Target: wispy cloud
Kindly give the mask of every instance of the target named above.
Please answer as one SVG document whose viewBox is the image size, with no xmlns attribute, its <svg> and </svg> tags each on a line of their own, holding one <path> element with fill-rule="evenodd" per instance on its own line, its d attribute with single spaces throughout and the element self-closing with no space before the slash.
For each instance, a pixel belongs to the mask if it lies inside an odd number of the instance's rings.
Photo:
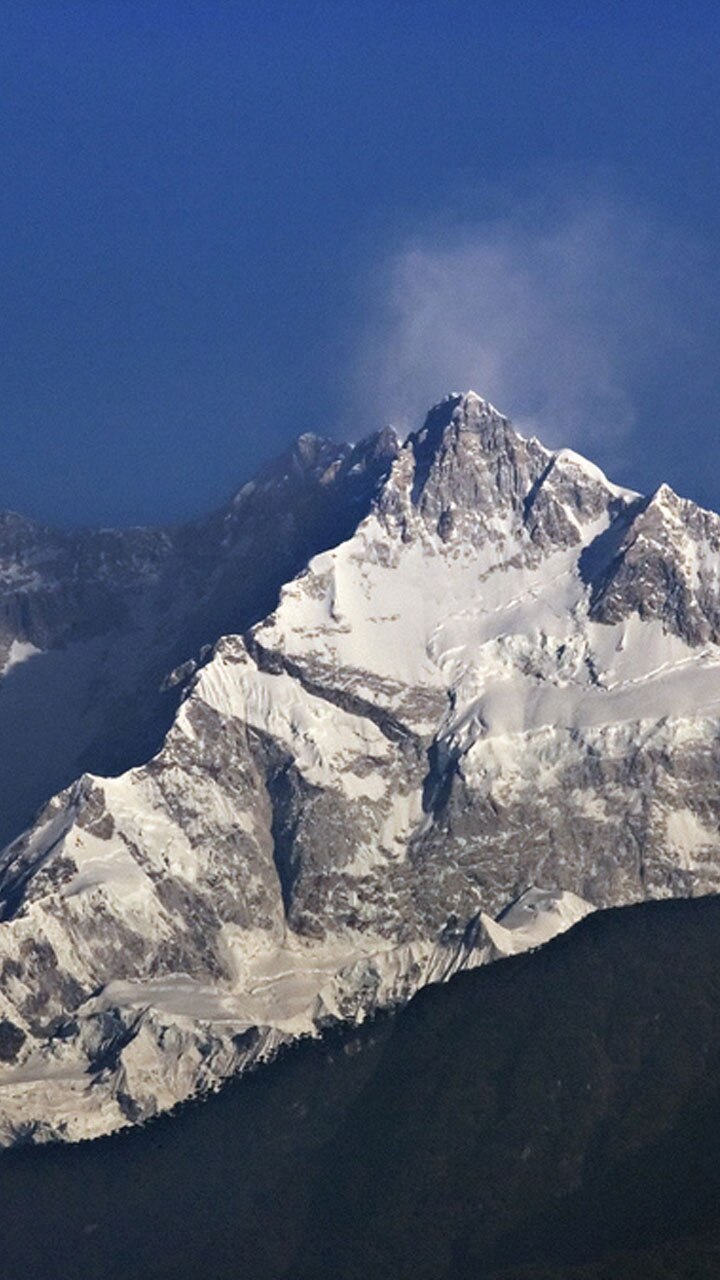
<svg viewBox="0 0 720 1280">
<path fill-rule="evenodd" d="M 367 328 L 356 359 L 353 381 L 367 414 L 403 427 L 415 426 L 429 405 L 450 391 L 474 387 L 525 430 L 538 432 L 548 443 L 585 447 L 607 462 L 620 455 L 638 417 L 642 386 L 693 341 L 692 298 L 702 274 L 695 246 L 624 208 L 593 198 L 551 216 L 527 210 L 447 236 L 428 235 L 403 245 L 380 266 L 372 284 Z"/>
</svg>

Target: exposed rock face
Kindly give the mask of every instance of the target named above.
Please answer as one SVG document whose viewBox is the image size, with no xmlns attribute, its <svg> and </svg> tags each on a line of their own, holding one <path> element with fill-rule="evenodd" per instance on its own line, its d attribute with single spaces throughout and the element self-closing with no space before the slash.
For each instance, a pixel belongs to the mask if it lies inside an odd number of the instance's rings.
<svg viewBox="0 0 720 1280">
<path fill-rule="evenodd" d="M 0 1075 L 0 1119 L 5 1137 L 87 1135 L 148 1114 L 272 1051 L 281 1040 L 406 996 L 429 979 L 540 942 L 591 908 L 655 896 L 688 895 L 720 889 L 720 796 L 718 790 L 720 654 L 714 631 L 720 611 L 718 519 L 664 491 L 648 502 L 615 486 L 582 457 L 525 440 L 490 405 L 471 393 L 446 399 L 401 449 L 386 433 L 349 451 L 304 438 L 274 479 L 242 492 L 224 515 L 209 522 L 192 559 L 186 530 L 167 553 L 193 584 L 195 610 L 165 577 L 166 620 L 182 615 L 183 658 L 212 625 L 229 631 L 190 681 L 159 752 L 116 778 L 87 774 L 50 802 L 33 827 L 0 854 L 0 1014 L 26 1037 Z M 294 578 L 303 549 L 325 548 Z M 522 894 L 514 919 L 492 920 Z M 299 468 L 300 488 L 283 489 Z"/>
<path fill-rule="evenodd" d="M 720 518 L 679 497 L 664 484 L 650 499 L 642 501 L 631 509 L 634 519 L 620 522 L 621 535 L 613 555 L 593 583 L 591 616 L 606 623 L 617 622 L 635 610 L 642 619 L 658 619 L 669 630 L 695 645 L 720 641 Z"/>
</svg>

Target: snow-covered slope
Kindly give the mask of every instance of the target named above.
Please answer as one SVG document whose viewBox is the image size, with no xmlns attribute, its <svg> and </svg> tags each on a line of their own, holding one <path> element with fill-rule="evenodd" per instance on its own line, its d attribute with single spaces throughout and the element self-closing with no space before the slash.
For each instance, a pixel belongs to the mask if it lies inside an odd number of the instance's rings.
<svg viewBox="0 0 720 1280">
<path fill-rule="evenodd" d="M 148 762 L 114 778 L 86 775 L 50 803 L 32 829 L 0 854 L 0 1059 L 0 1112 L 4 1136 L 84 1136 L 140 1118 L 335 1017 L 354 1018 L 456 968 L 538 945 L 594 907 L 720 888 L 719 709 L 720 519 L 663 490 L 648 500 L 612 485 L 595 466 L 567 450 L 553 453 L 522 437 L 487 403 L 472 393 L 444 400 L 400 450 L 386 436 L 331 464 L 325 486 L 339 474 L 346 528 L 326 522 L 325 549 L 283 587 L 275 610 L 243 634 L 227 634 L 191 681 L 161 749 Z M 353 507 L 347 485 L 371 467 Z"/>
</svg>

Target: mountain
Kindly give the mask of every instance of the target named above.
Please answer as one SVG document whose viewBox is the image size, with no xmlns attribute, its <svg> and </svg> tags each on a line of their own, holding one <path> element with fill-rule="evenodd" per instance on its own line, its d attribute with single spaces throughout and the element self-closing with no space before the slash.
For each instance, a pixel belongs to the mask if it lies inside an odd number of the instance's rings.
<svg viewBox="0 0 720 1280">
<path fill-rule="evenodd" d="M 4 1152 L 0 1164 L 0 1227 L 4 1280 L 51 1273 L 58 1280 L 238 1280 L 366 1280 L 681 1280 L 716 1280 L 719 1257 L 720 1040 L 720 899 L 706 896 L 598 912 L 539 951 L 456 976 L 449 983 L 425 988 L 401 1011 L 291 1047 L 275 1063 L 174 1116 L 93 1142 Z"/>
<path fill-rule="evenodd" d="M 593 909 L 656 897 L 691 896 L 720 888 L 718 766 L 720 518 L 662 488 L 648 499 L 615 486 L 579 455 L 525 439 L 490 405 L 470 392 L 443 400 L 402 447 L 387 433 L 348 450 L 300 441 L 300 495 L 285 487 L 295 464 L 239 496 L 224 515 L 171 540 L 163 595 L 145 597 L 151 635 L 172 633 L 173 658 L 188 660 L 215 626 L 226 632 L 183 685 L 174 718 L 155 754 L 110 778 L 88 771 L 49 801 L 32 826 L 0 854 L 0 1045 L 0 1131 L 5 1139 L 89 1136 L 147 1116 L 275 1051 L 281 1042 L 406 998 L 427 981 L 539 943 Z M 35 656 L 8 673 L 33 672 Z M 155 682 L 165 651 L 155 646 Z"/>
<path fill-rule="evenodd" d="M 392 432 L 383 431 L 354 448 L 306 434 L 211 517 L 173 529 L 54 531 L 7 513 L 0 520 L 0 726 L 0 840 L 3 846 L 29 826 L 38 808 L 85 771 L 115 774 L 147 759 L 159 748 L 176 712 L 182 685 L 205 648 L 225 633 L 245 630 L 274 607 L 282 584 L 300 570 L 313 554 L 346 538 L 367 508 L 399 447 Z"/>
</svg>

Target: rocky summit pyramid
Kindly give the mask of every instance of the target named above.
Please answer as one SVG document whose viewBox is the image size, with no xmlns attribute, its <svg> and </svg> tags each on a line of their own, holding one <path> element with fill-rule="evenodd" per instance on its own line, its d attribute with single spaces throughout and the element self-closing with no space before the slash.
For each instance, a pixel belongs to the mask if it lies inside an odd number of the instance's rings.
<svg viewBox="0 0 720 1280">
<path fill-rule="evenodd" d="M 53 535 L 7 521 L 0 540 L 8 665 L 0 692 L 25 747 L 30 781 L 18 782 L 23 796 L 47 801 L 33 824 L 0 854 L 0 1129 L 3 1140 L 87 1137 L 148 1116 L 338 1019 L 355 1020 L 457 970 L 537 945 L 594 908 L 720 889 L 720 518 L 662 488 L 648 498 L 613 485 L 590 461 L 524 438 L 488 403 L 472 392 L 446 398 L 403 445 L 386 431 L 351 449 L 307 437 L 209 521 L 177 531 L 77 535 L 60 556 L 37 553 Z M 33 768 L 31 747 L 45 714 L 54 748 Z M 12 794 L 13 742 L 5 733 L 3 775 Z M 72 751 L 60 752 L 65 702 Z"/>
</svg>

